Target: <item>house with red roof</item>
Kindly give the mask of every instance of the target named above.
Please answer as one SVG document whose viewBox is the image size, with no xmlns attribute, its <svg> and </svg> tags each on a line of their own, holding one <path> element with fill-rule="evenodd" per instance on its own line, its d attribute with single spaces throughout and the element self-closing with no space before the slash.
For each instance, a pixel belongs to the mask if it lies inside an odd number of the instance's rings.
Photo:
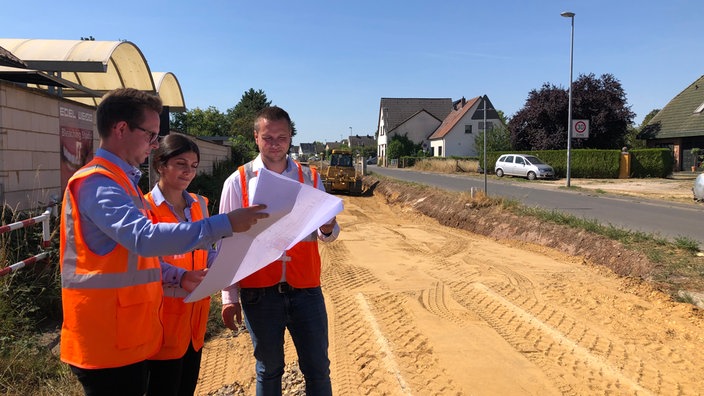
<svg viewBox="0 0 704 396">
<path fill-rule="evenodd" d="M 435 131 L 428 138 L 430 145 L 431 154 L 436 157 L 450 157 L 455 156 L 470 157 L 479 156 L 475 144 L 476 137 L 486 129 L 490 131 L 495 126 L 502 125 L 502 121 L 486 95 L 468 100 L 464 98 L 453 102 L 452 109 Z"/>
</svg>

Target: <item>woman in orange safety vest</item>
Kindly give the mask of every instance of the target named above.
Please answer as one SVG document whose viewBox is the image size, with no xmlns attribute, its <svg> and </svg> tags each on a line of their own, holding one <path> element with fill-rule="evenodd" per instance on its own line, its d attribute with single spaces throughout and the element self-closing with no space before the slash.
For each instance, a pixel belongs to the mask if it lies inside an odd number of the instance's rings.
<svg viewBox="0 0 704 396">
<path fill-rule="evenodd" d="M 210 301 L 209 297 L 193 303 L 184 303 L 183 298 L 188 294 L 179 284 L 184 271 L 206 270 L 216 255 L 215 249 L 209 251 L 198 250 L 180 255 L 161 257 L 161 260 L 175 267 L 162 280 L 164 294 L 162 307 L 164 332 L 163 337 L 164 341 L 160 351 L 148 360 L 150 370 L 148 395 L 193 395 L 196 387 L 199 372 Z M 152 168 L 159 176 L 158 184 L 144 197 L 151 206 L 150 210 L 155 222 L 195 222 L 208 216 L 207 199 L 199 195 L 188 193 L 186 189 L 195 176 L 200 159 L 198 147 L 194 141 L 182 135 L 173 134 L 165 137 L 153 155 Z"/>
</svg>

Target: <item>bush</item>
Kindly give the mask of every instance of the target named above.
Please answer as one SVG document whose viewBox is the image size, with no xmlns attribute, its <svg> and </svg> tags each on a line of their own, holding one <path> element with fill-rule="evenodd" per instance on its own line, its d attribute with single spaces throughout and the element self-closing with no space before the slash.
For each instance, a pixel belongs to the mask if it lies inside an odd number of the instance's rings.
<svg viewBox="0 0 704 396">
<path fill-rule="evenodd" d="M 581 178 L 619 178 L 621 150 L 581 149 L 571 150 L 570 169 L 570 176 Z M 671 174 L 674 163 L 674 159 L 670 150 L 666 148 L 660 149 L 642 149 L 630 151 L 631 164 L 629 176 L 638 178 L 651 177 L 666 177 Z M 553 167 L 556 177 L 565 177 L 567 168 L 567 155 L 566 150 L 538 150 L 534 151 L 487 152 L 487 166 L 491 172 L 497 159 L 501 155 L 509 153 L 528 154 L 536 156 Z M 481 157 L 479 163 L 483 163 Z"/>
<path fill-rule="evenodd" d="M 190 184 L 188 191 L 207 197 L 209 201 L 209 213 L 214 214 L 219 212 L 219 201 L 221 194 L 224 181 L 237 169 L 238 165 L 230 161 L 217 161 L 213 166 L 213 174 L 199 174 Z"/>
<path fill-rule="evenodd" d="M 653 177 L 658 177 L 665 178 L 671 174 L 674 166 L 674 158 L 670 149 L 664 148 L 656 148 L 652 149 L 631 150 L 631 159 L 630 176 L 638 178 Z"/>
</svg>

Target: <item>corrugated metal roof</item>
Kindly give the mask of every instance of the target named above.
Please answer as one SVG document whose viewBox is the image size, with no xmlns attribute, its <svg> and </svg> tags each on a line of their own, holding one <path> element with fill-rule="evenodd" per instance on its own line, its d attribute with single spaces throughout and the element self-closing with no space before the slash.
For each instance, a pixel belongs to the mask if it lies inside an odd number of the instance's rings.
<svg viewBox="0 0 704 396">
<path fill-rule="evenodd" d="M 22 61 L 30 68 L 57 75 L 66 80 L 87 88 L 101 95 L 116 88 L 129 87 L 149 92 L 158 93 L 165 105 L 177 111 L 185 110 L 185 105 L 178 81 L 172 73 L 164 73 L 159 84 L 155 84 L 154 78 L 145 57 L 136 45 L 128 41 L 64 40 L 29 39 L 0 39 L 0 45 Z M 63 97 L 96 107 L 100 99 L 78 89 L 66 88 L 61 92 Z"/>
</svg>

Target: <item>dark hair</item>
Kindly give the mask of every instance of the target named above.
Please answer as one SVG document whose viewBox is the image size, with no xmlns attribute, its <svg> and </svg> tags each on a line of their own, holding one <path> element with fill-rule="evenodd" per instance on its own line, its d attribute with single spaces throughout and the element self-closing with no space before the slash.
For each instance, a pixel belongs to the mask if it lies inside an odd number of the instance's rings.
<svg viewBox="0 0 704 396">
<path fill-rule="evenodd" d="M 265 119 L 269 121 L 273 121 L 286 120 L 289 126 L 289 129 L 291 129 L 291 120 L 288 113 L 280 107 L 276 106 L 273 106 L 262 109 L 256 116 L 254 123 L 254 131 L 258 133 L 259 127 L 259 119 Z"/>
<path fill-rule="evenodd" d="M 181 154 L 189 152 L 195 152 L 199 163 L 200 159 L 199 147 L 194 141 L 189 138 L 179 134 L 169 134 L 162 139 L 158 147 L 154 152 L 152 159 L 152 168 L 158 174 L 159 165 L 165 165 L 172 158 Z"/>
<path fill-rule="evenodd" d="M 117 122 L 124 121 L 132 128 L 136 127 L 143 122 L 145 110 L 152 110 L 160 114 L 163 108 L 161 99 L 157 96 L 132 88 L 120 88 L 109 92 L 104 96 L 97 108 L 97 126 L 99 134 L 101 138 L 107 138 L 110 134 L 111 129 Z"/>
</svg>

